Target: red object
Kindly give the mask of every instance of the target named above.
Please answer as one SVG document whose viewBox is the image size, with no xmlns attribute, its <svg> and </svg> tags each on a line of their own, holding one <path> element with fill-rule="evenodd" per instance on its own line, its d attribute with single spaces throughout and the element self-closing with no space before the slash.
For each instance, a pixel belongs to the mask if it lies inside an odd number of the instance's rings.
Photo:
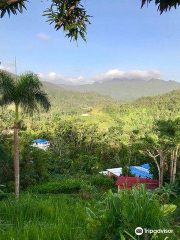
<svg viewBox="0 0 180 240">
<path fill-rule="evenodd" d="M 145 184 L 148 189 L 153 189 L 158 188 L 159 184 L 159 181 L 155 180 L 148 179 L 136 177 L 119 177 L 117 181 L 116 182 L 117 187 L 118 185 L 118 189 L 123 189 L 127 188 L 132 189 L 133 186 L 136 186 L 140 184 Z"/>
</svg>

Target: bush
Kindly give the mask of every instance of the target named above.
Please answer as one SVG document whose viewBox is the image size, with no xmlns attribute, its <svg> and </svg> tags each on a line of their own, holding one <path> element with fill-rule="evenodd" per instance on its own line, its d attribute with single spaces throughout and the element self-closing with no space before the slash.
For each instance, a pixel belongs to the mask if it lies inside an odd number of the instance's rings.
<svg viewBox="0 0 180 240">
<path fill-rule="evenodd" d="M 80 181 L 77 179 L 67 179 L 57 182 L 51 182 L 47 183 L 34 187 L 30 188 L 31 191 L 42 194 L 46 194 L 50 193 L 55 194 L 70 194 L 79 192 L 81 185 Z"/>
<path fill-rule="evenodd" d="M 164 204 L 169 202 L 175 198 L 177 198 L 179 193 L 180 193 L 180 186 L 178 182 L 174 183 L 165 183 L 165 185 L 160 188 L 157 188 L 155 192 L 159 195 L 162 203 L 164 203 Z"/>
<path fill-rule="evenodd" d="M 91 180 L 89 180 L 91 184 L 98 188 L 103 189 L 108 189 L 113 188 L 117 185 L 115 185 L 115 181 L 109 177 L 107 176 L 105 176 L 101 174 L 96 174 L 98 175 L 94 175 L 89 179 Z"/>
<path fill-rule="evenodd" d="M 22 159 L 20 163 L 20 167 L 21 169 L 20 173 L 21 181 L 21 188 L 25 189 L 28 187 L 48 181 L 50 179 L 50 175 L 49 171 L 50 165 L 49 161 L 50 157 L 50 153 L 47 151 L 42 151 L 44 150 L 38 148 L 34 148 L 26 147 L 22 153 Z"/>
<path fill-rule="evenodd" d="M 82 181 L 81 185 L 80 194 L 81 192 L 81 197 L 84 199 L 89 199 L 93 198 L 94 193 L 96 192 L 96 188 L 87 182 L 86 181 Z"/>
<path fill-rule="evenodd" d="M 66 175 L 56 175 L 52 178 L 51 182 L 45 183 L 37 186 L 33 186 L 28 189 L 29 190 L 37 193 L 44 194 L 50 193 L 54 194 L 58 194 L 62 193 L 67 194 L 81 193 L 82 198 L 92 198 L 93 194 L 99 190 L 107 190 L 111 189 L 116 188 L 115 181 L 108 177 L 100 174 L 99 174 L 97 175 L 78 175 L 73 178 L 72 176 Z"/>
</svg>

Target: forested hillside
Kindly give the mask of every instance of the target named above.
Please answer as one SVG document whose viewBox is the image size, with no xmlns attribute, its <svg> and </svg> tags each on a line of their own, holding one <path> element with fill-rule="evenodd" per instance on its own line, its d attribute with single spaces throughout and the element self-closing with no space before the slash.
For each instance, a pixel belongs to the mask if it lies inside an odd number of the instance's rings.
<svg viewBox="0 0 180 240">
<path fill-rule="evenodd" d="M 82 93 L 65 90 L 55 85 L 45 82 L 42 86 L 50 98 L 51 108 L 49 112 L 45 112 L 42 108 L 31 117 L 20 110 L 19 133 L 20 184 L 20 193 L 24 192 L 37 193 L 38 197 L 35 202 L 31 199 L 28 206 L 40 204 L 38 211 L 42 212 L 42 208 L 48 204 L 48 209 L 43 212 L 50 211 L 58 213 L 51 208 L 52 199 L 57 202 L 55 195 L 60 199 L 61 194 L 67 194 L 68 204 L 75 206 L 70 200 L 69 196 L 82 199 L 82 209 L 85 209 L 85 200 L 96 202 L 96 199 L 104 199 L 104 193 L 110 189 L 117 191 L 115 183 L 113 179 L 100 175 L 99 172 L 110 168 L 122 167 L 123 176 L 132 176 L 129 172 L 129 166 L 140 165 L 149 162 L 154 179 L 162 179 L 161 183 L 171 183 L 163 188 L 160 193 L 164 198 L 164 192 L 173 191 L 174 196 L 180 192 L 178 183 L 180 176 L 179 154 L 178 158 L 174 158 L 176 152 L 178 152 L 178 145 L 180 141 L 180 117 L 180 90 L 176 90 L 165 94 L 152 97 L 144 97 L 129 103 L 122 103 L 96 93 Z M 7 193 L 14 191 L 13 150 L 13 131 L 9 132 L 5 130 L 13 129 L 14 121 L 14 109 L 12 105 L 0 109 L 0 181 L 4 186 Z M 42 139 L 47 140 L 50 144 L 49 148 L 45 151 L 37 147 L 32 147 L 34 139 Z M 163 172 L 164 176 L 160 178 L 159 172 L 151 153 L 153 153 L 158 163 L 164 158 Z M 58 210 L 60 215 L 64 214 L 64 209 L 69 212 L 69 206 L 61 200 L 59 202 L 62 210 Z M 36 202 L 45 194 L 49 200 L 45 205 L 43 201 Z M 4 230 L 2 239 L 7 239 L 9 232 Z M 123 202 L 128 204 L 129 196 L 129 192 Z M 27 200 L 20 205 L 27 208 Z M 177 163 L 176 167 L 172 168 L 172 163 L 176 160 Z M 13 229 L 10 235 L 15 236 L 17 232 Z M 171 168 L 177 170 L 177 174 L 172 174 Z M 84 210 L 82 219 L 86 219 L 87 216 Z M 4 199 L 7 195 L 3 192 L 0 196 Z M 77 220 L 74 225 L 72 222 L 71 225 L 76 230 Z M 65 236 L 69 239 L 69 232 L 69 227 Z M 77 216 L 79 216 L 80 205 L 77 210 Z M 29 218 L 34 210 L 29 210 Z M 99 209 L 99 203 L 94 205 Z M 24 216 L 24 211 L 21 215 L 22 220 Z M 7 216 L 11 216 L 12 209 Z M 134 210 L 134 205 L 132 205 L 132 213 Z M 7 212 L 1 208 L 2 213 Z M 148 191 L 146 198 L 150 196 Z M 86 223 L 83 229 L 86 229 L 87 225 Z M 104 228 L 101 235 L 104 236 Z M 19 230 L 23 236 L 24 232 Z M 156 199 L 160 199 L 159 194 Z M 134 228 L 130 231 L 134 233 Z M 38 218 L 35 216 L 34 221 Z M 129 213 L 129 205 L 127 209 Z"/>
<path fill-rule="evenodd" d="M 143 163 L 149 157 L 140 153 L 138 148 L 134 147 L 138 144 L 135 139 L 140 139 L 144 134 L 151 133 L 154 126 L 158 120 L 174 120 L 180 116 L 180 90 L 176 90 L 165 94 L 152 97 L 144 97 L 130 103 L 125 104 L 117 101 L 113 101 L 110 97 L 103 96 L 96 93 L 81 93 L 65 90 L 53 84 L 45 82 L 43 86 L 49 97 L 52 105 L 50 111 L 47 113 L 42 110 L 30 117 L 21 111 L 20 132 L 21 138 L 20 142 L 24 147 L 30 145 L 33 139 L 38 138 L 44 138 L 50 140 L 53 152 L 51 158 L 56 159 L 58 155 L 59 162 L 65 167 L 58 166 L 57 172 L 70 171 L 75 168 L 75 169 L 89 161 L 93 164 L 97 164 L 100 171 L 106 167 L 114 167 L 125 164 L 129 161 L 135 162 L 139 161 Z M 13 128 L 14 114 L 13 110 L 10 106 L 8 109 L 1 109 L 0 127 L 0 131 Z M 5 145 L 5 149 L 11 146 L 8 142 L 13 140 L 12 136 L 6 136 L 1 135 L 1 145 Z M 93 166 L 89 165 L 89 172 Z M 7 151 L 12 152 L 12 149 Z M 4 143 L 4 136 L 6 140 Z"/>
<path fill-rule="evenodd" d="M 94 107 L 95 107 L 100 104 L 104 104 L 109 103 L 114 101 L 109 97 L 100 95 L 101 94 L 95 93 L 81 93 L 73 91 L 70 91 L 63 89 L 57 85 L 47 82 L 43 82 L 43 87 L 45 91 L 50 97 L 52 105 L 52 109 L 53 111 L 62 112 L 62 110 L 65 114 L 69 114 L 82 113 L 88 111 Z"/>
<path fill-rule="evenodd" d="M 178 117 L 180 112 L 180 90 L 176 90 L 168 93 L 151 97 L 143 97 L 133 102 L 124 104 L 113 100 L 112 98 L 95 93 L 81 93 L 62 89 L 58 86 L 47 82 L 43 82 L 43 87 L 50 97 L 52 106 L 50 112 L 46 113 L 41 112 L 41 114 L 34 114 L 31 122 L 30 118 L 23 114 L 24 122 L 28 122 L 29 128 L 32 122 L 33 127 L 41 125 L 41 128 L 46 128 L 47 125 L 53 125 L 54 121 L 51 120 L 55 118 L 90 124 L 97 124 L 102 129 L 106 130 L 110 127 L 121 127 L 125 133 L 137 129 L 144 131 L 152 127 L 153 122 L 158 119 L 165 118 L 165 119 Z M 8 112 L 2 110 L 1 128 L 11 128 L 13 125 L 13 117 L 11 109 L 10 107 Z"/>
<path fill-rule="evenodd" d="M 170 91 L 180 89 L 180 83 L 175 81 L 165 81 L 158 79 L 152 79 L 148 81 L 141 79 L 114 79 L 109 81 L 105 81 L 101 83 L 97 82 L 97 83 L 82 85 L 76 86 L 60 85 L 62 88 L 75 91 L 82 92 L 94 92 L 99 93 L 103 95 L 109 96 L 117 100 L 126 101 L 131 101 L 139 98 L 145 96 L 156 96 L 154 95 L 170 92 Z"/>
</svg>

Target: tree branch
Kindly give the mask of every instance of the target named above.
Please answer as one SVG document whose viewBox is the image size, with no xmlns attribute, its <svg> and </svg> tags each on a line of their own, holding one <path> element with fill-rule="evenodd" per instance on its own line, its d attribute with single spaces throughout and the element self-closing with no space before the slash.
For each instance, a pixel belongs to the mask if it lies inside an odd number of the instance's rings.
<svg viewBox="0 0 180 240">
<path fill-rule="evenodd" d="M 0 4 L 8 4 L 11 5 L 9 4 L 19 3 L 23 1 L 21 0 L 0 0 Z"/>
</svg>

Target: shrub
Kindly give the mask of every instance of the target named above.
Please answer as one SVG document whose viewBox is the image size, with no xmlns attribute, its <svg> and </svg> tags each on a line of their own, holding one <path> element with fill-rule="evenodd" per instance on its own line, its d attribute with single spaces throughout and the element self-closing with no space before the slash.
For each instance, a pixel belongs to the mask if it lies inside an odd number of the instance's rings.
<svg viewBox="0 0 180 240">
<path fill-rule="evenodd" d="M 58 194 L 62 193 L 65 194 L 70 194 L 79 192 L 81 184 L 79 180 L 77 179 L 67 179 L 57 182 L 51 182 L 47 183 L 34 187 L 30 188 L 30 190 L 31 190 L 38 193 L 43 194 L 49 194 L 47 193 Z"/>
<path fill-rule="evenodd" d="M 52 178 L 51 182 L 46 183 L 36 186 L 32 186 L 27 190 L 42 194 L 52 193 L 53 194 L 58 194 L 62 193 L 66 194 L 77 193 L 81 193 L 82 198 L 92 198 L 93 194 L 99 190 L 108 190 L 116 187 L 115 184 L 114 180 L 106 176 L 104 176 L 100 174 L 96 175 L 77 175 L 77 176 L 73 178 L 72 176 L 66 175 L 67 176 L 61 175 L 56 175 Z"/>
<path fill-rule="evenodd" d="M 174 183 L 165 183 L 165 185 L 160 188 L 156 189 L 156 191 L 155 192 L 160 196 L 161 202 L 165 204 L 166 203 L 167 203 L 175 198 L 177 198 L 180 191 L 180 186 L 178 182 Z"/>
<path fill-rule="evenodd" d="M 21 172 L 20 170 L 21 178 L 21 188 L 26 189 L 26 188 L 49 180 L 50 179 L 50 175 L 49 170 L 50 166 L 49 161 L 50 157 L 50 153 L 47 151 L 42 151 L 44 150 L 38 148 L 34 148 L 26 147 L 22 153 L 22 159 L 20 163 Z"/>
<path fill-rule="evenodd" d="M 80 188 L 81 197 L 84 199 L 89 199 L 93 198 L 94 193 L 96 192 L 96 188 L 87 182 L 86 181 L 82 181 L 81 184 L 81 190 Z"/>
<path fill-rule="evenodd" d="M 116 187 L 115 186 L 115 181 L 109 177 L 107 176 L 105 176 L 101 174 L 96 174 L 98 175 L 94 175 L 89 179 L 91 180 L 89 180 L 91 184 L 98 188 L 104 189 L 108 189 Z"/>
</svg>

